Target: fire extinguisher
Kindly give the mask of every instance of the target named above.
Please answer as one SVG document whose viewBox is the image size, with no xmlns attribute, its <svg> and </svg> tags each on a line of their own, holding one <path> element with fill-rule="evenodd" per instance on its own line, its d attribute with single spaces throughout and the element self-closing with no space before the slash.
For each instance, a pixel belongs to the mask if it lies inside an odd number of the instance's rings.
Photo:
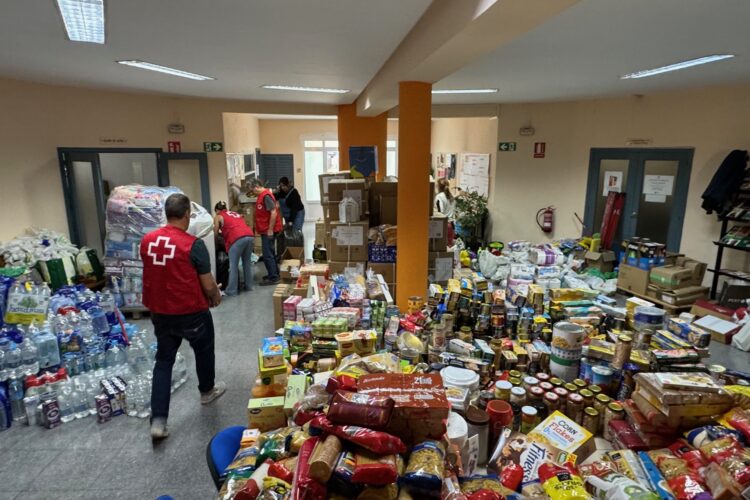
<svg viewBox="0 0 750 500">
<path fill-rule="evenodd" d="M 553 231 L 554 223 L 554 207 L 550 206 L 549 207 L 543 208 L 538 211 L 536 215 L 536 221 L 541 230 L 546 233 L 549 233 Z M 540 223 L 540 214 L 542 216 L 542 220 Z"/>
</svg>

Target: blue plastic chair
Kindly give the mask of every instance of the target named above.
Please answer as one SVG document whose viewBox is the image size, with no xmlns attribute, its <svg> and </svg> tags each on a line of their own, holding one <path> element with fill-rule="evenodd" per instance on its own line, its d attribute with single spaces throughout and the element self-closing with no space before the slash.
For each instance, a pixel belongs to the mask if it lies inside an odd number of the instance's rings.
<svg viewBox="0 0 750 500">
<path fill-rule="evenodd" d="M 206 454 L 207 464 L 213 480 L 218 491 L 221 487 L 223 483 L 222 475 L 227 467 L 233 460 L 240 446 L 242 436 L 245 426 L 231 426 L 220 431 L 212 437 L 207 446 Z"/>
</svg>

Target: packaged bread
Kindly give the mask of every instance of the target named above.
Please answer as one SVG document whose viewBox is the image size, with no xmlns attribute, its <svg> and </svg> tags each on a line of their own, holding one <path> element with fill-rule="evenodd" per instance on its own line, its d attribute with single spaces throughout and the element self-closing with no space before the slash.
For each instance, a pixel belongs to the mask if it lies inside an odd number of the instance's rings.
<svg viewBox="0 0 750 500">
<path fill-rule="evenodd" d="M 340 440 L 337 436 L 330 434 L 324 440 L 320 440 L 314 449 L 309 461 L 309 476 L 319 482 L 324 484 L 328 482 L 330 479 L 337 460 L 342 451 L 342 444 Z"/>
</svg>

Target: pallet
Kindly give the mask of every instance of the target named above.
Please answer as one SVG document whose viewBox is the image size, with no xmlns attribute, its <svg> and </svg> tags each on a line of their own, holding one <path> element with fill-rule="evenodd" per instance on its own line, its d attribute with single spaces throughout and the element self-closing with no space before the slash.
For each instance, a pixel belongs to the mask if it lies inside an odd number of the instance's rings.
<svg viewBox="0 0 750 500">
<path fill-rule="evenodd" d="M 120 312 L 125 315 L 129 315 L 131 319 L 136 320 L 140 320 L 150 313 L 148 309 L 144 307 L 124 307 L 120 308 Z"/>
<path fill-rule="evenodd" d="M 637 297 L 651 302 L 665 310 L 665 311 L 671 315 L 677 315 L 681 312 L 690 310 L 692 308 L 692 304 L 684 305 L 677 305 L 669 304 L 648 295 L 638 293 L 618 287 L 616 292 L 626 295 Z"/>
</svg>

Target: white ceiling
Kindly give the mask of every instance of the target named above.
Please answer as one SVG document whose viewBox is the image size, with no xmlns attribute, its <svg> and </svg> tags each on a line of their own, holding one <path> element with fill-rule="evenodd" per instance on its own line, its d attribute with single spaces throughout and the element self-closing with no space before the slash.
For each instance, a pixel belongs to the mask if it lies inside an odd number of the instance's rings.
<svg viewBox="0 0 750 500">
<path fill-rule="evenodd" d="M 68 41 L 54 0 L 9 1 L 0 19 L 0 76 L 64 84 L 156 92 L 208 97 L 339 104 L 353 102 L 430 4 L 428 0 L 106 0 L 106 45 L 73 43 Z M 194 81 L 118 65 L 114 60 L 138 59 L 218 78 L 214 81 Z M 263 83 L 350 89 L 351 93 L 340 95 L 317 94 L 259 89 Z"/>
<path fill-rule="evenodd" d="M 602 96 L 638 94 L 689 87 L 750 81 L 750 0 L 583 0 L 560 15 L 513 42 L 474 62 L 435 84 L 435 88 L 499 88 L 497 94 L 461 96 L 433 96 L 434 103 L 484 103 L 562 100 Z M 736 54 L 737 58 L 666 74 L 635 80 L 620 80 L 621 75 L 703 56 L 724 53 Z"/>
</svg>

